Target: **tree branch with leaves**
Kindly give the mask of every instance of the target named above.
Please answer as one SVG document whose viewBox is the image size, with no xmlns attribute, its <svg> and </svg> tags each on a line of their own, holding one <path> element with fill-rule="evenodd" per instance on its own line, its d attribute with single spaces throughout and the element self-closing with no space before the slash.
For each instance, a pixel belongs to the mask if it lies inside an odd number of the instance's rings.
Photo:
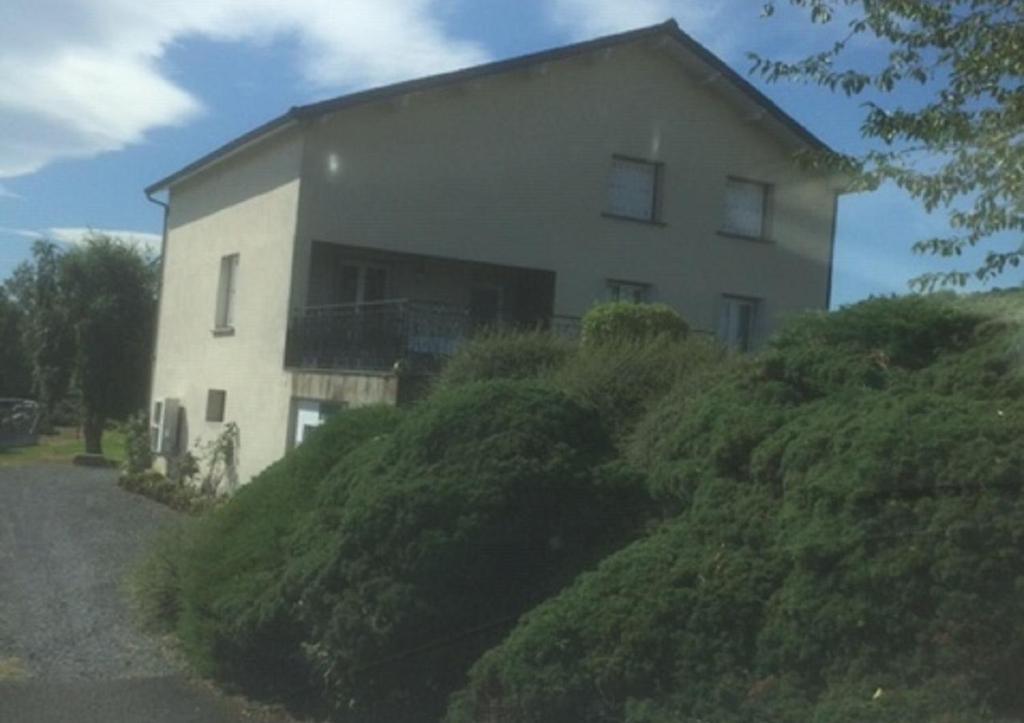
<svg viewBox="0 0 1024 723">
<path fill-rule="evenodd" d="M 814 154 L 807 163 L 839 170 L 854 178 L 856 190 L 874 189 L 885 182 L 893 182 L 930 211 L 941 210 L 948 214 L 950 234 L 917 240 L 914 251 L 956 258 L 969 249 L 1005 236 L 1017 245 L 1006 250 L 990 248 L 979 268 L 924 274 L 913 281 L 917 289 L 928 290 L 944 285 L 965 285 L 972 277 L 985 282 L 1024 262 L 1024 0 L 789 0 L 790 4 L 807 12 L 810 21 L 817 24 L 838 22 L 838 15 L 852 13 L 844 36 L 824 50 L 794 62 L 772 60 L 752 53 L 753 72 L 768 82 L 791 80 L 810 82 L 851 97 L 874 91 L 895 96 L 909 85 L 918 87 L 927 99 L 915 107 L 892 107 L 866 100 L 861 135 L 880 144 L 859 155 Z M 888 50 L 881 67 L 867 70 L 844 64 L 854 40 L 866 35 L 884 41 Z M 775 15 L 777 2 L 764 4 L 764 15 Z"/>
</svg>

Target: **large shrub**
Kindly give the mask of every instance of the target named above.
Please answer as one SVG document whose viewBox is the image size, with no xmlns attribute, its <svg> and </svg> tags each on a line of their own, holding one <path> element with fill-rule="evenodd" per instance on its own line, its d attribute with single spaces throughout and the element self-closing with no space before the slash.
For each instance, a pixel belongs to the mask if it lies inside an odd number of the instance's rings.
<svg viewBox="0 0 1024 723">
<path fill-rule="evenodd" d="M 623 301 L 598 304 L 585 314 L 582 320 L 581 336 L 583 344 L 593 344 L 620 343 L 628 341 L 641 341 L 663 336 L 677 340 L 685 338 L 689 330 L 688 324 L 675 310 L 664 304 L 643 304 Z"/>
<path fill-rule="evenodd" d="M 549 332 L 497 330 L 482 334 L 461 347 L 440 372 L 437 386 L 444 388 L 474 382 L 501 379 L 524 379 L 541 377 L 562 365 L 574 352 L 574 344 Z"/>
<path fill-rule="evenodd" d="M 639 424 L 627 445 L 627 457 L 647 472 L 654 492 L 661 496 L 686 498 L 702 479 L 719 476 L 750 480 L 752 452 L 768 435 L 795 416 L 807 416 L 817 401 L 847 399 L 870 390 L 895 392 L 908 386 L 925 387 L 935 394 L 958 392 L 977 398 L 1015 398 L 1024 391 L 1020 360 L 1024 351 L 1019 325 L 983 301 L 940 296 L 873 299 L 831 314 L 809 314 L 792 320 L 755 359 L 736 361 L 733 371 L 695 397 L 686 385 L 663 398 Z"/>
<path fill-rule="evenodd" d="M 615 439 L 619 439 L 627 435 L 653 404 L 659 401 L 679 385 L 696 386 L 718 373 L 730 363 L 720 345 L 705 337 L 677 339 L 666 336 L 657 336 L 649 339 L 624 339 L 617 343 L 585 344 L 549 376 L 552 382 L 571 396 L 595 410 Z"/>
<path fill-rule="evenodd" d="M 656 492 L 679 503 L 682 512 L 655 533 L 626 547 L 556 597 L 530 612 L 504 642 L 479 660 L 447 715 L 451 723 L 488 720 L 544 722 L 568 720 L 685 721 L 983 721 L 1024 719 L 1024 701 L 1017 672 L 1024 668 L 1024 508 L 1020 495 L 1024 465 L 1024 396 L 1020 323 L 979 303 L 941 298 L 877 300 L 833 315 L 796 322 L 761 358 L 742 364 L 702 394 L 690 395 L 676 415 L 657 408 L 650 417 L 666 427 L 657 440 L 633 441 L 630 454 L 651 470 Z"/>
<path fill-rule="evenodd" d="M 285 541 L 298 522 L 315 506 L 319 489 L 325 475 L 361 443 L 392 431 L 401 415 L 394 407 L 378 406 L 343 411 L 312 432 L 303 443 L 240 489 L 227 503 L 199 521 L 190 536 L 179 574 L 181 591 L 180 617 L 175 623 L 189 655 L 200 671 L 261 686 L 270 694 L 303 683 L 301 660 L 288 651 L 298 633 L 275 589 L 291 556 Z"/>
<path fill-rule="evenodd" d="M 440 719 L 447 696 L 461 684 L 466 670 L 482 651 L 499 641 L 521 613 L 554 592 L 583 567 L 619 544 L 631 530 L 629 510 L 636 507 L 639 488 L 607 483 L 598 471 L 610 452 L 608 438 L 593 414 L 557 391 L 530 383 L 505 381 L 466 385 L 434 396 L 414 408 L 392 436 L 363 449 L 328 476 L 316 513 L 294 537 L 296 554 L 286 585 L 307 635 L 305 650 L 336 716 L 343 720 L 430 721 Z"/>
</svg>

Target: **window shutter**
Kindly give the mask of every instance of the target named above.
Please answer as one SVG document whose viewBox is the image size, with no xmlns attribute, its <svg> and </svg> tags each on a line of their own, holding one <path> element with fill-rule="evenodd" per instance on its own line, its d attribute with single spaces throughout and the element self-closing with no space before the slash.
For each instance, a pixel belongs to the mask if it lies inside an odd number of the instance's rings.
<svg viewBox="0 0 1024 723">
<path fill-rule="evenodd" d="M 726 186 L 725 219 L 724 230 L 730 232 L 756 238 L 764 237 L 765 203 L 767 187 L 759 183 L 728 178 Z"/>
<path fill-rule="evenodd" d="M 650 163 L 614 158 L 609 181 L 608 195 L 608 211 L 615 215 L 645 220 L 653 220 L 657 175 L 657 165 Z"/>
</svg>

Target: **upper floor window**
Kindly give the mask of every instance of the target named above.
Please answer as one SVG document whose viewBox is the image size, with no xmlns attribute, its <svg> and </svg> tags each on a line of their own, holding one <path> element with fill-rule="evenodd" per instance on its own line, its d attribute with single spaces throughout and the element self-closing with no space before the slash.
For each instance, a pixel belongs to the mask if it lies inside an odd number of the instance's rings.
<svg viewBox="0 0 1024 723">
<path fill-rule="evenodd" d="M 233 329 L 235 320 L 236 292 L 239 261 L 239 254 L 230 254 L 221 258 L 215 322 L 216 329 Z"/>
<path fill-rule="evenodd" d="M 607 281 L 608 297 L 610 301 L 624 301 L 638 303 L 646 303 L 650 301 L 650 285 L 645 283 L 629 282 L 610 279 Z"/>
<path fill-rule="evenodd" d="M 722 297 L 721 311 L 719 323 L 719 339 L 728 346 L 742 352 L 748 351 L 752 348 L 756 331 L 759 301 L 752 298 L 726 295 Z"/>
<path fill-rule="evenodd" d="M 767 221 L 769 216 L 770 194 L 770 186 L 764 183 L 731 177 L 726 180 L 725 199 L 725 215 L 722 232 L 757 239 L 764 239 L 768 237 Z"/>
<path fill-rule="evenodd" d="M 615 156 L 612 160 L 608 186 L 607 213 L 612 216 L 650 222 L 657 221 L 658 202 L 659 198 L 660 165 L 652 162 Z"/>
</svg>

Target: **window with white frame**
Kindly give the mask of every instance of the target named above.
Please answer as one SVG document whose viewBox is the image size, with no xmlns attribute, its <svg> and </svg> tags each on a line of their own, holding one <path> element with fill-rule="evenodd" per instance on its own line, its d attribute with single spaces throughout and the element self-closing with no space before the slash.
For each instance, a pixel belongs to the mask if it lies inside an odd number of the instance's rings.
<svg viewBox="0 0 1024 723">
<path fill-rule="evenodd" d="M 764 183 L 731 177 L 726 180 L 725 197 L 725 216 L 722 228 L 724 232 L 751 238 L 763 239 L 768 237 L 767 225 L 769 216 L 770 194 L 770 186 Z"/>
<path fill-rule="evenodd" d="M 612 160 L 608 183 L 607 213 L 612 216 L 652 222 L 656 220 L 658 202 L 660 169 L 657 163 L 615 156 Z"/>
<path fill-rule="evenodd" d="M 238 268 L 239 264 L 239 254 L 233 254 L 222 257 L 220 267 L 220 274 L 218 287 L 215 325 L 216 329 L 230 329 L 234 327 Z"/>
<path fill-rule="evenodd" d="M 624 301 L 638 303 L 646 303 L 650 301 L 650 285 L 645 283 L 632 282 L 609 279 L 607 283 L 608 297 L 610 301 Z"/>
<path fill-rule="evenodd" d="M 722 298 L 719 325 L 719 339 L 729 347 L 742 352 L 749 351 L 752 347 L 756 334 L 759 300 L 747 297 L 725 295 Z"/>
</svg>

